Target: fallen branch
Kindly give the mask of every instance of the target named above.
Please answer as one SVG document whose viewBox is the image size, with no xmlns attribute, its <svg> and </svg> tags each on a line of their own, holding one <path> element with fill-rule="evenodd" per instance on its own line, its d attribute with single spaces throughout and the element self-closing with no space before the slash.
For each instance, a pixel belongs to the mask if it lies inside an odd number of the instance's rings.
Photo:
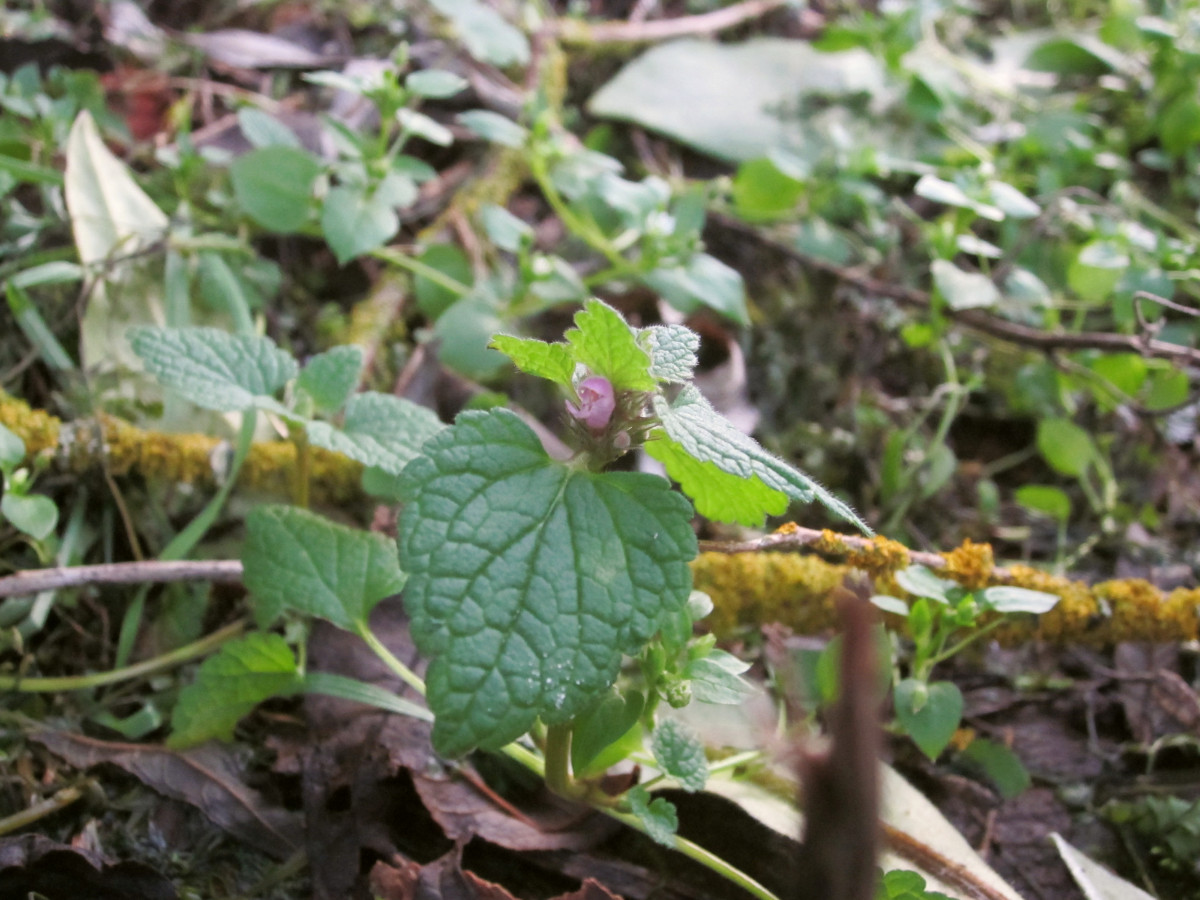
<svg viewBox="0 0 1200 900">
<path fill-rule="evenodd" d="M 614 22 L 594 24 L 568 19 L 557 20 L 549 26 L 550 33 L 565 45 L 591 45 L 607 43 L 648 43 L 684 37 L 714 34 L 756 19 L 788 4 L 789 0 L 745 0 L 740 3 L 704 14 L 645 22 Z"/>
<path fill-rule="evenodd" d="M 22 571 L 0 579 L 0 598 L 35 594 L 44 591 L 80 587 L 91 584 L 137 584 L 206 581 L 217 583 L 239 583 L 244 570 L 239 560 L 179 561 L 144 561 L 42 569 Z"/>
<path fill-rule="evenodd" d="M 1097 349 L 1113 352 L 1126 352 L 1193 365 L 1200 366 L 1200 350 L 1156 339 L 1148 335 L 1132 335 L 1102 332 L 1078 332 L 1048 331 L 1014 322 L 977 309 L 957 310 L 942 307 L 941 314 L 954 323 L 1008 342 L 1044 351 Z M 758 229 L 726 215 L 713 214 L 709 217 L 722 226 L 738 232 L 751 235 L 762 244 L 799 262 L 808 268 L 827 273 L 869 295 L 888 298 L 908 307 L 926 310 L 933 309 L 933 300 L 928 292 L 874 278 L 858 271 L 803 252 L 765 234 Z"/>
</svg>

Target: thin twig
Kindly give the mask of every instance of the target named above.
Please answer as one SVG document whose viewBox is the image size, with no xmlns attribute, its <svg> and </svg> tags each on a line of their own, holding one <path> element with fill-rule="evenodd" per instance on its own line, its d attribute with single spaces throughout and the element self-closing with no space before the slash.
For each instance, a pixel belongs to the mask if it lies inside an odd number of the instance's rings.
<svg viewBox="0 0 1200 900">
<path fill-rule="evenodd" d="M 239 560 L 196 560 L 192 561 L 146 561 L 52 568 L 19 572 L 0 579 L 0 598 L 33 594 L 43 591 L 84 586 L 90 584 L 131 584 L 194 581 L 210 581 L 216 583 L 236 583 L 241 581 L 243 569 Z"/>
<path fill-rule="evenodd" d="M 1010 321 L 976 309 L 961 310 L 943 309 L 942 314 L 955 323 L 1009 342 L 1045 351 L 1094 349 L 1135 353 L 1147 357 L 1164 359 L 1200 366 L 1200 350 L 1144 336 L 1099 332 L 1074 332 L 1048 331 Z M 729 216 L 714 213 L 710 218 L 727 228 L 752 235 L 763 244 L 800 262 L 806 267 L 828 273 L 868 294 L 888 298 L 909 307 L 927 309 L 932 308 L 932 298 L 927 292 L 874 278 L 854 270 L 805 253 L 761 233 L 756 229 Z"/>
<path fill-rule="evenodd" d="M 574 20 L 558 20 L 552 24 L 551 31 L 563 44 L 590 45 L 605 43 L 647 43 L 668 40 L 681 37 L 713 34 L 745 23 L 787 5 L 790 0 L 745 0 L 740 3 L 705 14 L 644 22 L 615 22 L 591 24 Z"/>
</svg>

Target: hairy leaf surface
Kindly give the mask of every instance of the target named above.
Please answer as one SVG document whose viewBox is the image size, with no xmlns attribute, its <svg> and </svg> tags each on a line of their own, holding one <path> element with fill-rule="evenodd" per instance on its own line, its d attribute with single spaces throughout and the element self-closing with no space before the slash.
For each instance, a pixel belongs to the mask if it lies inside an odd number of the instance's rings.
<svg viewBox="0 0 1200 900">
<path fill-rule="evenodd" d="M 375 466 L 392 475 L 398 475 L 419 452 L 426 441 L 445 427 L 433 411 L 405 399 L 376 392 L 363 392 L 352 396 L 346 405 L 342 427 L 338 428 L 326 422 L 314 421 L 306 423 L 308 439 L 315 445 L 342 453 L 368 466 Z"/>
<path fill-rule="evenodd" d="M 284 409 L 272 396 L 298 374 L 298 368 L 293 358 L 265 337 L 231 334 L 215 328 L 174 328 L 141 326 L 129 330 L 130 343 L 150 373 L 192 402 L 204 408 L 223 412 L 240 411 L 255 407 L 280 412 Z"/>
<path fill-rule="evenodd" d="M 745 479 L 757 478 L 766 486 L 800 502 L 818 501 L 836 515 L 854 524 L 869 535 L 871 530 L 850 507 L 817 482 L 770 453 L 715 411 L 693 385 L 684 387 L 673 403 L 660 396 L 654 397 L 653 406 L 667 435 L 681 446 L 688 455 L 702 462 L 710 462 L 723 472 Z"/>
<path fill-rule="evenodd" d="M 293 652 L 282 637 L 273 633 L 255 632 L 228 643 L 200 665 L 194 682 L 182 690 L 173 717 L 173 729 L 169 744 L 174 747 L 187 747 L 212 739 L 231 740 L 236 723 L 259 703 L 271 697 L 289 694 L 301 688 L 301 679 Z"/>
<path fill-rule="evenodd" d="M 399 592 L 404 585 L 404 576 L 398 567 L 394 545 L 384 535 L 338 525 L 303 509 L 280 505 L 256 507 L 246 518 L 247 537 L 243 548 L 244 582 L 253 595 L 255 617 L 261 627 L 267 627 L 288 609 L 324 619 L 344 629 L 353 630 L 365 623 L 372 608 L 383 598 Z"/>
<path fill-rule="evenodd" d="M 635 652 L 670 615 L 685 607 L 692 583 L 687 563 L 697 552 L 688 503 L 659 477 L 636 473 L 590 473 L 550 460 L 533 431 L 507 410 L 462 413 L 455 425 L 433 438 L 402 476 L 407 501 L 398 532 L 401 557 L 410 577 L 405 595 L 415 642 L 432 660 L 427 675 L 428 699 L 436 717 L 433 741 L 440 752 L 456 756 L 476 747 L 496 749 L 527 731 L 537 718 L 560 723 L 583 711 L 615 679 L 622 654 Z"/>
</svg>

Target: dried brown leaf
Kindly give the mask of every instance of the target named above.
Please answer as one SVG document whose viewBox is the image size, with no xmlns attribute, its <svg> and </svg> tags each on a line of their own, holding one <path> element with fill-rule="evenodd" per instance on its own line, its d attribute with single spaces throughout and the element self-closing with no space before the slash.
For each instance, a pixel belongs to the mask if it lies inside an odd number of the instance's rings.
<svg viewBox="0 0 1200 900">
<path fill-rule="evenodd" d="M 217 826 L 270 855 L 281 859 L 289 857 L 302 844 L 302 826 L 298 814 L 273 805 L 245 783 L 243 769 L 232 749 L 224 745 L 208 744 L 181 753 L 156 746 L 102 741 L 64 732 L 44 730 L 30 735 L 32 739 L 77 768 L 87 768 L 105 763 L 116 765 L 164 796 L 193 805 Z"/>
</svg>

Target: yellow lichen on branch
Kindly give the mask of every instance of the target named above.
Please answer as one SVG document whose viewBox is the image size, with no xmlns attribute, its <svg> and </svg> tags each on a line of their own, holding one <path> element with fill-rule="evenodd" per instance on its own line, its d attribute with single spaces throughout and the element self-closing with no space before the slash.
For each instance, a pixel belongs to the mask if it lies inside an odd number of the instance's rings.
<svg viewBox="0 0 1200 900">
<path fill-rule="evenodd" d="M 709 626 L 721 638 L 775 621 L 801 633 L 816 633 L 836 627 L 831 592 L 854 567 L 870 575 L 877 593 L 901 594 L 893 576 L 910 558 L 901 544 L 878 537 L 869 540 L 825 531 L 809 540 L 794 529 L 779 532 L 797 539 L 788 546 L 809 553 L 758 550 L 702 553 L 693 565 L 695 587 L 712 595 L 715 607 Z M 1055 608 L 1041 617 L 1019 616 L 996 633 L 1002 643 L 1013 644 L 1034 639 L 1057 643 L 1111 644 L 1122 641 L 1185 641 L 1197 638 L 1200 589 L 1177 589 L 1167 594 L 1140 578 L 1105 581 L 1094 586 L 1020 565 L 1003 569 L 995 568 L 992 546 L 968 541 L 948 553 L 933 558 L 941 562 L 936 573 L 974 590 L 993 585 L 1009 585 L 1056 594 L 1061 599 Z M 919 554 L 928 563 L 932 554 Z"/>
<path fill-rule="evenodd" d="M 59 469 L 79 474 L 98 468 L 103 461 L 115 477 L 133 473 L 147 480 L 189 484 L 201 489 L 215 489 L 217 480 L 214 459 L 223 444 L 219 439 L 201 434 L 169 433 L 142 429 L 109 415 L 65 423 L 43 411 L 31 409 L 27 404 L 0 391 L 0 422 L 25 441 L 28 458 L 47 453 Z M 361 465 L 335 452 L 312 448 L 310 466 L 311 494 L 314 503 L 336 505 L 362 500 Z M 274 496 L 287 497 L 290 490 L 289 478 L 295 464 L 297 450 L 290 442 L 281 441 L 254 444 L 239 476 L 239 487 Z"/>
</svg>

